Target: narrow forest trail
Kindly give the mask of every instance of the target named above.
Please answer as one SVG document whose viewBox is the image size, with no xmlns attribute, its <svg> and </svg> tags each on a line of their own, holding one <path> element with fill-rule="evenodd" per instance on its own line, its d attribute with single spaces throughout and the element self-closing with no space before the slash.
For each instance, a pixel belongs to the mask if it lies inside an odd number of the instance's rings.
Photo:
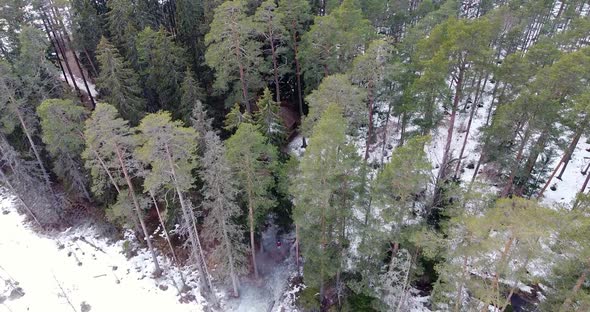
<svg viewBox="0 0 590 312">
<path fill-rule="evenodd" d="M 270 223 L 268 227 L 261 233 L 261 240 L 262 250 L 258 248 L 256 256 L 259 270 L 261 276 L 259 281 L 249 278 L 242 278 L 240 299 L 228 300 L 228 307 L 229 311 L 243 312 L 262 312 L 275 311 L 278 307 L 278 301 L 286 290 L 293 269 L 292 262 L 291 248 L 294 240 L 292 233 L 285 235 L 280 235 L 280 231 L 277 225 Z M 277 246 L 277 241 L 281 241 L 281 246 Z"/>
<path fill-rule="evenodd" d="M 103 237 L 90 225 L 48 235 L 37 234 L 30 228 L 23 215 L 19 215 L 14 206 L 12 199 L 0 194 L 0 312 L 28 311 L 33 312 L 64 311 L 91 312 L 130 311 L 148 311 L 187 312 L 201 311 L 203 305 L 193 302 L 181 303 L 172 279 L 178 280 L 177 269 L 171 270 L 168 259 L 160 258 L 165 270 L 164 276 L 156 280 L 151 277 L 153 267 L 148 251 L 137 246 L 130 240 L 123 240 L 112 242 Z M 128 259 L 122 251 L 129 247 L 138 254 Z M 189 279 L 189 285 L 194 286 L 197 282 Z M 193 288 L 193 295 L 198 292 Z M 202 303 L 200 295 L 197 300 Z"/>
</svg>

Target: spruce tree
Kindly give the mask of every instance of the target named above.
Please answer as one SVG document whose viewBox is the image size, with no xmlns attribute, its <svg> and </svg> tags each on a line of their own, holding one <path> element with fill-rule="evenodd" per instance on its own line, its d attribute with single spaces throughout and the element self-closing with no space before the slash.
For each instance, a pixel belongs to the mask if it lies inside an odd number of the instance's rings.
<svg viewBox="0 0 590 312">
<path fill-rule="evenodd" d="M 248 221 L 252 261 L 254 268 L 255 278 L 259 277 L 255 251 L 255 233 L 259 225 L 265 218 L 267 210 L 275 204 L 271 194 L 271 190 L 275 184 L 273 173 L 276 167 L 277 157 L 277 153 L 276 148 L 266 142 L 265 138 L 259 131 L 256 126 L 248 123 L 241 123 L 237 129 L 236 133 L 229 138 L 226 142 L 227 150 L 227 158 L 231 166 L 239 185 L 242 190 L 242 197 L 247 206 L 248 214 Z"/>
<path fill-rule="evenodd" d="M 106 16 L 106 25 L 112 41 L 122 52 L 133 65 L 137 59 L 137 54 L 135 48 L 135 43 L 136 37 L 140 29 L 139 23 L 135 14 L 136 8 L 135 2 L 122 0 L 107 1 L 107 5 L 109 10 Z"/>
<path fill-rule="evenodd" d="M 157 32 L 150 28 L 146 28 L 137 35 L 136 49 L 138 54 L 138 61 L 139 73 L 143 83 L 144 89 L 148 102 L 148 111 L 153 112 L 161 109 L 170 111 L 179 115 L 186 112 L 182 112 L 178 106 L 181 100 L 181 90 L 180 86 L 184 78 L 183 76 L 186 69 L 185 52 L 182 48 L 178 47 L 169 34 L 161 27 Z"/>
<path fill-rule="evenodd" d="M 203 238 L 214 246 L 209 256 L 212 262 L 219 264 L 216 271 L 222 278 L 231 278 L 234 297 L 239 295 L 239 275 L 247 273 L 247 249 L 243 243 L 244 229 L 236 220 L 242 213 L 237 201 L 239 191 L 237 183 L 233 178 L 232 169 L 226 158 L 225 147 L 217 135 L 209 130 L 204 136 L 205 150 L 202 161 L 206 166 L 200 170 L 200 176 L 204 183 L 202 191 L 204 198 L 203 207 L 208 213 L 204 223 Z"/>
<path fill-rule="evenodd" d="M 104 36 L 97 47 L 97 57 L 100 69 L 100 73 L 97 79 L 97 85 L 105 101 L 115 106 L 122 116 L 133 124 L 137 124 L 145 110 L 145 104 L 141 96 L 142 91 L 139 85 L 138 76 L 131 67 L 129 63 L 125 61 L 118 51 Z"/>
<path fill-rule="evenodd" d="M 228 113 L 224 121 L 224 129 L 230 131 L 237 129 L 242 123 L 252 123 L 253 121 L 252 115 L 247 112 L 242 112 L 240 105 L 236 103 Z"/>
<path fill-rule="evenodd" d="M 198 106 L 199 114 L 204 114 L 204 109 L 201 101 L 204 99 L 204 92 L 195 79 L 191 70 L 187 68 L 184 74 L 184 78 L 182 82 L 180 90 L 181 92 L 180 105 L 178 109 L 174 112 L 177 117 L 182 119 L 186 122 L 190 121 L 194 118 L 195 110 Z M 197 122 L 200 124 L 204 124 L 208 118 L 204 115 L 201 117 L 196 117 Z M 201 129 L 197 129 L 199 133 L 203 134 L 206 132 Z M 193 118 L 189 118 L 191 113 L 193 114 Z"/>
<path fill-rule="evenodd" d="M 257 104 L 259 110 L 254 114 L 254 120 L 262 132 L 268 139 L 271 143 L 278 147 L 280 147 L 286 138 L 286 130 L 280 115 L 280 108 L 279 103 L 274 101 L 272 97 L 272 94 L 268 88 L 265 88 L 263 95 L 258 101 Z"/>
</svg>

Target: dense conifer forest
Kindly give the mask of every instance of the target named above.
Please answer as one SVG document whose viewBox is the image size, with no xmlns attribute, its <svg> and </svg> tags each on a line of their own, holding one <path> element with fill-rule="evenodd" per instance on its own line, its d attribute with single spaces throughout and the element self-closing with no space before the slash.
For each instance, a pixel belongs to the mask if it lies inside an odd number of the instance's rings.
<svg viewBox="0 0 590 312">
<path fill-rule="evenodd" d="M 1 0 L 0 1 L 0 186 L 39 235 L 47 235 L 90 222 L 109 228 L 104 234 L 115 240 L 130 232 L 139 248 L 145 248 L 151 280 L 173 279 L 183 304 L 205 311 L 264 311 L 234 304 L 278 280 L 277 297 L 268 296 L 267 311 L 590 311 L 590 172 L 590 0 Z M 12 253 L 0 249 L 0 263 Z M 10 301 L 0 295 L 0 304 L 9 307 Z"/>
</svg>

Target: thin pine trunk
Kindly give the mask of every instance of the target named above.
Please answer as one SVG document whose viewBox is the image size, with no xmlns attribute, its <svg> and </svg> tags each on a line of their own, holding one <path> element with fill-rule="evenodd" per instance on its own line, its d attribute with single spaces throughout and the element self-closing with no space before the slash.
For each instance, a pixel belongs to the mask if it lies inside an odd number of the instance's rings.
<svg viewBox="0 0 590 312">
<path fill-rule="evenodd" d="M 301 120 L 304 116 L 303 105 L 302 85 L 301 82 L 301 73 L 298 55 L 297 31 L 296 28 L 296 21 L 293 19 L 291 22 L 292 31 L 293 35 L 294 61 L 295 59 L 296 73 L 297 85 L 298 99 L 300 118 Z M 303 147 L 307 147 L 305 136 L 302 137 L 303 141 Z"/>
<path fill-rule="evenodd" d="M 384 127 L 382 139 L 382 146 L 381 153 L 380 168 L 383 169 L 385 153 L 385 150 L 387 138 L 390 117 L 392 106 L 391 101 L 388 106 L 388 110 Z"/>
<path fill-rule="evenodd" d="M 54 23 L 52 21 L 50 17 L 46 12 L 42 11 L 42 19 L 44 15 L 47 22 L 48 26 L 52 33 L 55 41 L 59 49 L 63 59 L 64 64 L 66 67 L 74 88 L 79 95 L 80 91 L 75 79 L 71 68 L 68 61 L 63 42 L 55 29 Z"/>
<path fill-rule="evenodd" d="M 150 236 L 142 216 L 140 206 L 135 193 L 133 185 L 126 166 L 124 163 L 120 148 L 117 146 L 114 148 L 118 158 L 119 164 L 121 167 L 124 177 L 129 188 L 129 192 L 132 198 L 133 203 L 135 208 L 136 215 L 139 220 L 141 227 L 145 237 L 146 242 L 150 251 L 155 267 L 154 275 L 159 276 L 161 275 L 162 271 L 159 264 L 155 250 L 152 244 Z"/>
<path fill-rule="evenodd" d="M 69 83 L 68 79 L 64 68 L 58 47 L 57 47 L 55 42 L 52 38 L 48 27 L 46 22 L 44 18 L 42 18 L 42 22 L 49 41 L 51 42 L 54 52 L 55 52 L 58 59 L 58 64 L 60 68 L 64 78 L 64 80 L 68 85 Z"/>
<path fill-rule="evenodd" d="M 456 117 L 458 105 L 460 101 L 462 93 L 462 87 L 466 64 L 462 62 L 459 67 L 459 71 L 458 76 L 453 103 L 449 125 L 447 131 L 447 137 L 445 146 L 443 154 L 443 158 L 440 166 L 439 173 L 437 179 L 437 186 L 446 176 L 446 168 L 450 159 L 451 147 Z"/>
<path fill-rule="evenodd" d="M 271 19 L 268 24 L 269 35 L 269 39 L 271 48 L 271 53 L 273 65 L 274 77 L 275 87 L 276 97 L 276 101 L 280 106 L 281 101 L 280 94 L 279 73 L 278 68 L 277 55 L 274 40 L 274 33 L 272 27 L 272 16 Z"/>
<path fill-rule="evenodd" d="M 572 304 L 573 299 L 582 287 L 587 278 L 587 276 L 588 272 L 586 268 L 579 277 L 574 286 L 571 293 L 566 299 L 563 303 L 559 311 L 561 312 L 570 311 L 567 309 L 570 309 Z M 588 261 L 590 267 L 590 258 Z"/>
<path fill-rule="evenodd" d="M 165 144 L 166 154 L 170 171 L 176 192 L 177 193 L 189 235 L 193 249 L 194 256 L 197 263 L 196 264 L 200 272 L 200 277 L 206 281 L 207 292 L 211 294 L 212 299 L 216 302 L 215 296 L 213 293 L 213 287 L 208 271 L 204 255 L 198 234 L 194 216 L 187 205 L 182 192 L 178 184 L 175 169 L 175 165 L 173 162 L 171 153 L 167 144 Z"/>
<path fill-rule="evenodd" d="M 248 193 L 248 218 L 250 237 L 251 253 L 255 276 L 255 280 L 259 278 L 259 274 L 257 265 L 256 260 L 256 255 L 254 231 L 254 215 L 252 203 L 252 195 L 249 190 Z"/>
<path fill-rule="evenodd" d="M 84 48 L 83 51 L 91 67 L 92 71 L 94 75 L 94 77 L 97 77 L 98 75 L 98 71 L 95 65 L 93 60 L 88 52 L 88 50 Z"/>
<path fill-rule="evenodd" d="M 69 48 L 74 58 L 77 67 L 80 72 L 81 77 L 89 98 L 91 102 L 92 109 L 94 109 L 96 105 L 94 98 L 91 92 L 81 65 L 80 64 L 78 57 L 74 49 L 68 33 L 63 23 L 62 19 L 57 10 L 53 5 L 52 7 L 53 11 L 55 20 L 57 20 L 62 30 L 63 35 L 66 39 Z"/>
<path fill-rule="evenodd" d="M 234 37 L 234 54 L 238 63 L 240 80 L 241 84 L 243 101 L 246 107 L 247 112 L 251 114 L 252 113 L 252 109 L 248 98 L 248 94 L 246 78 L 244 66 L 242 63 L 241 47 L 241 43 L 238 35 L 236 37 L 237 31 L 235 28 L 235 23 L 232 23 L 232 34 Z"/>
<path fill-rule="evenodd" d="M 166 228 L 165 223 L 163 219 L 159 210 L 159 207 L 154 195 L 153 191 L 150 191 L 149 193 L 153 203 L 158 216 L 159 221 L 163 231 L 174 262 L 178 267 L 178 271 L 181 279 L 182 284 L 182 288 L 185 288 L 186 284 L 184 275 L 181 269 L 180 268 L 180 262 L 179 262 L 175 252 L 169 236 L 169 233 Z"/>
<path fill-rule="evenodd" d="M 49 177 L 48 172 L 45 167 L 42 160 L 35 143 L 34 142 L 32 137 L 20 110 L 16 107 L 15 111 L 21 125 L 22 129 L 25 134 L 39 166 L 42 171 L 42 174 L 46 184 L 47 188 L 53 193 L 53 191 Z"/>
<path fill-rule="evenodd" d="M 455 171 L 455 177 L 460 177 L 460 171 L 461 163 L 465 150 L 467 144 L 472 123 L 475 113 L 477 109 L 481 90 L 480 88 L 481 84 L 481 78 L 478 83 L 475 99 L 472 104 L 471 110 L 465 135 L 461 150 L 458 158 L 457 165 Z M 487 82 L 487 77 L 483 87 L 484 90 Z"/>
<path fill-rule="evenodd" d="M 84 182 L 80 176 L 80 172 L 76 169 L 74 170 L 75 174 L 73 178 L 75 182 L 78 186 L 79 191 L 81 191 L 86 199 L 90 202 L 92 201 L 90 195 Z M 69 161 L 70 166 L 77 167 L 77 163 L 68 153 L 66 157 L 67 157 Z"/>
<path fill-rule="evenodd" d="M 227 226 L 225 217 L 222 217 L 222 229 L 224 242 L 226 246 L 228 254 L 229 261 L 230 267 L 230 275 L 232 280 L 232 284 L 234 295 L 234 297 L 239 297 L 239 292 L 238 287 L 239 283 L 237 275 L 235 271 L 235 265 L 233 255 L 232 248 L 227 229 Z M 221 212 L 225 207 L 219 207 Z M 222 196 L 222 193 L 217 195 Z"/>
<path fill-rule="evenodd" d="M 530 135 L 530 125 L 526 129 L 515 160 L 513 165 L 510 171 L 510 175 L 502 192 L 502 197 L 506 197 L 512 190 L 514 179 L 523 155 L 524 147 L 525 147 Z"/>
<path fill-rule="evenodd" d="M 22 205 L 26 211 L 32 218 L 39 227 L 43 228 L 43 226 L 33 212 L 30 206 L 27 204 L 16 190 L 4 172 L 1 166 L 0 167 L 0 177 L 3 182 L 8 188 L 11 192 L 19 201 Z"/>
<path fill-rule="evenodd" d="M 365 163 L 367 162 L 369 155 L 369 150 L 371 139 L 373 135 L 373 124 L 374 102 L 374 97 L 373 92 L 374 90 L 373 85 L 373 81 L 369 81 L 368 86 L 368 95 L 369 121 L 367 133 L 366 145 L 364 159 Z"/>
<path fill-rule="evenodd" d="M 562 177 L 567 166 L 580 139 L 586 123 L 585 119 L 581 124 L 582 126 L 578 128 L 573 140 L 569 147 L 565 155 L 564 154 L 565 158 L 563 161 L 563 165 L 564 164 L 558 176 L 557 175 L 557 179 L 562 180 Z"/>
</svg>

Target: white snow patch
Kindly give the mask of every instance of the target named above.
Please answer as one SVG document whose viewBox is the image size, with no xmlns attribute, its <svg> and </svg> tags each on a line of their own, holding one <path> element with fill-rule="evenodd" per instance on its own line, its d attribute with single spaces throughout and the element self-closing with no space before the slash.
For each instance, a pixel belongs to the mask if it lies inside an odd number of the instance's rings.
<svg viewBox="0 0 590 312">
<path fill-rule="evenodd" d="M 160 256 L 161 264 L 166 273 L 159 279 L 150 278 L 153 267 L 149 253 L 144 249 L 138 249 L 138 255 L 128 260 L 122 252 L 125 241 L 109 242 L 104 238 L 98 236 L 96 230 L 89 226 L 72 229 L 51 235 L 39 235 L 29 228 L 24 216 L 18 214 L 11 198 L 0 194 L 0 297 L 8 297 L 0 306 L 0 312 L 17 311 L 45 312 L 50 311 L 82 311 L 82 303 L 88 304 L 92 312 L 103 311 L 158 311 L 177 312 L 202 311 L 203 299 L 197 293 L 196 287 L 192 290 L 200 303 L 180 303 L 178 293 L 172 281 L 178 269 L 171 269 L 169 260 Z M 17 287 L 22 287 L 23 297 L 10 299 L 9 294 Z M 102 250 L 98 250 L 80 239 L 80 236 Z M 189 286 L 195 286 L 196 282 L 187 276 Z M 165 285 L 166 290 L 160 290 L 160 285 Z"/>
</svg>

